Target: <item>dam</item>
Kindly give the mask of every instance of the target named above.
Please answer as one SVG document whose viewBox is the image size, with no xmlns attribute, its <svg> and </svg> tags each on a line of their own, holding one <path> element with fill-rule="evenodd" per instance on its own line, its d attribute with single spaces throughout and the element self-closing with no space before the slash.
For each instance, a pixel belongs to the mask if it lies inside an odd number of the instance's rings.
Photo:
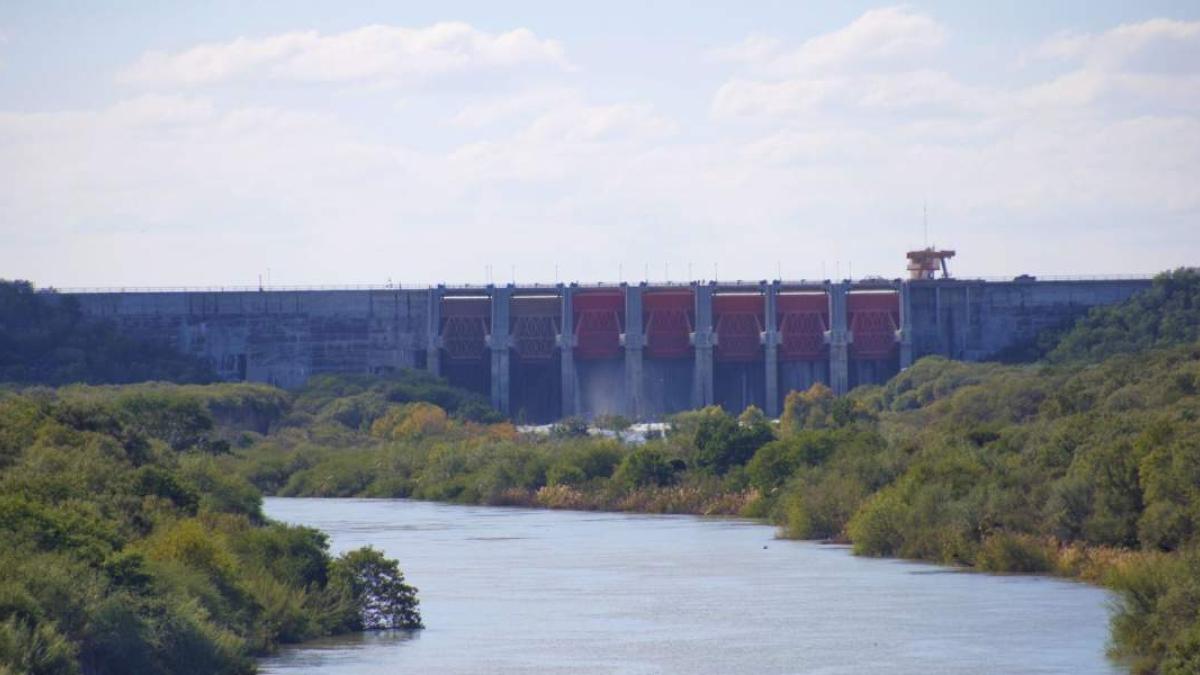
<svg viewBox="0 0 1200 675">
<path fill-rule="evenodd" d="M 329 373 L 389 374 L 404 369 L 423 369 L 489 397 L 494 407 L 521 422 L 545 422 L 573 415 L 621 414 L 637 420 L 657 419 L 676 411 L 716 404 L 736 412 L 752 404 L 776 416 L 787 393 L 822 382 L 841 394 L 860 384 L 881 383 L 928 354 L 969 361 L 998 359 L 1030 346 L 1042 330 L 1066 326 L 1093 307 L 1120 302 L 1151 285 L 1150 278 L 1041 279 L 1025 276 L 1001 280 L 922 278 L 856 280 L 515 285 L 437 286 L 426 288 L 365 287 L 334 289 L 169 289 L 65 291 L 89 318 L 111 321 L 123 332 L 207 360 L 222 380 L 260 382 L 294 388 L 313 375 Z"/>
</svg>

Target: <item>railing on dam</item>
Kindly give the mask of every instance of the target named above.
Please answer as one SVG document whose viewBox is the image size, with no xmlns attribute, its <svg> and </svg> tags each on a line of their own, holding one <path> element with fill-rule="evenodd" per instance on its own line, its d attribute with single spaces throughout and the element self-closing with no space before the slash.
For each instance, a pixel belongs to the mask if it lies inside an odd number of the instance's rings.
<svg viewBox="0 0 1200 675">
<path fill-rule="evenodd" d="M 426 290 L 436 288 L 451 288 L 457 290 L 485 290 L 492 287 L 511 285 L 519 289 L 538 290 L 554 290 L 564 286 L 588 288 L 618 288 L 624 285 L 644 285 L 657 288 L 688 287 L 694 284 L 710 284 L 726 288 L 757 288 L 766 283 L 778 283 L 783 286 L 820 286 L 832 283 L 830 279 L 744 280 L 721 280 L 700 279 L 692 281 L 666 280 L 636 280 L 625 282 L 582 282 L 576 281 L 557 283 L 472 284 L 402 283 L 372 284 L 288 285 L 153 286 L 61 287 L 49 287 L 42 290 L 73 294 L 138 293 L 229 293 L 264 292 Z M 1151 280 L 1155 275 L 1141 274 L 1041 275 L 952 277 L 935 281 L 1000 283 L 1025 281 L 1060 282 L 1087 282 Z M 863 277 L 843 280 L 854 285 L 899 284 L 904 280 L 879 277 Z"/>
</svg>

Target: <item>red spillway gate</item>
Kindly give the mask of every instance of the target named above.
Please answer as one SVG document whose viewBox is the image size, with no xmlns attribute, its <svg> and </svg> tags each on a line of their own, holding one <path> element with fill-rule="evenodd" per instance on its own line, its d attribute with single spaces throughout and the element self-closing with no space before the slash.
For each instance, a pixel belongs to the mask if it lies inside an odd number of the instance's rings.
<svg viewBox="0 0 1200 675">
<path fill-rule="evenodd" d="M 691 334 L 694 329 L 694 295 L 689 291 L 669 291 L 649 292 L 643 293 L 643 318 L 646 337 L 645 355 L 655 358 L 683 358 L 691 355 Z"/>
<path fill-rule="evenodd" d="M 717 344 L 715 350 L 715 357 L 718 361 L 731 362 L 745 362 L 759 360 L 762 356 L 761 335 L 764 329 L 764 296 L 757 294 L 737 294 L 715 295 L 713 299 L 713 309 Z"/>
<path fill-rule="evenodd" d="M 823 292 L 818 293 L 782 293 L 777 296 L 777 323 L 780 339 L 778 355 L 780 360 L 791 361 L 815 361 L 827 358 L 828 352 L 825 340 L 825 333 L 829 328 L 829 307 L 828 296 Z"/>
<path fill-rule="evenodd" d="M 850 356 L 866 360 L 876 360 L 890 357 L 896 349 L 896 332 L 899 327 L 899 294 L 895 292 L 851 292 L 847 297 L 848 326 L 854 338 L 850 345 Z"/>
<path fill-rule="evenodd" d="M 486 348 L 486 336 L 490 331 L 490 299 L 486 297 L 443 297 L 441 305 L 441 332 L 442 346 L 448 358 L 455 361 L 476 360 L 483 358 Z"/>
<path fill-rule="evenodd" d="M 611 291 L 584 291 L 576 293 L 572 296 L 572 306 L 574 333 L 576 341 L 575 355 L 581 359 L 607 359 L 621 356 L 620 334 L 623 332 L 625 319 L 624 294 L 619 290 Z"/>
<path fill-rule="evenodd" d="M 554 356 L 560 327 L 561 314 L 559 297 L 555 296 L 524 297 L 518 296 L 512 299 L 510 322 L 510 331 L 514 350 L 519 357 L 525 360 L 549 360 Z"/>
</svg>

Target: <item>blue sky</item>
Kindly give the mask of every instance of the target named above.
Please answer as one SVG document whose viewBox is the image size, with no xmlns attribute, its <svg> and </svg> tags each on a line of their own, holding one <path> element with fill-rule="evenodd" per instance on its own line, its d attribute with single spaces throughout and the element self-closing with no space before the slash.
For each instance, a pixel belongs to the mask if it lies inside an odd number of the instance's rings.
<svg viewBox="0 0 1200 675">
<path fill-rule="evenodd" d="M 9 2 L 0 7 L 0 275 L 60 286 L 253 284 L 269 268 L 275 284 L 478 282 L 485 279 L 529 281 L 687 278 L 739 278 L 901 275 L 904 250 L 923 244 L 922 207 L 928 204 L 930 240 L 959 250 L 953 269 L 962 275 L 1143 273 L 1200 261 L 1200 4 L 1179 2 L 965 3 L 606 3 L 583 9 L 552 2 L 328 3 L 305 2 L 103 3 Z"/>
</svg>

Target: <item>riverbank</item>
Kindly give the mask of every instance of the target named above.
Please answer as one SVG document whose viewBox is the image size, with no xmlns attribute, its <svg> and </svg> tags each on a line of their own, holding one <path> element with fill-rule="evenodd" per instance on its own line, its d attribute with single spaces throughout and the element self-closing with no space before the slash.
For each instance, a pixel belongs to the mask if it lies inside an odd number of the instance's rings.
<svg viewBox="0 0 1200 675">
<path fill-rule="evenodd" d="M 774 526 L 778 538 L 853 546 L 853 542 L 844 536 L 821 539 L 806 539 L 788 536 L 786 523 L 775 522 L 763 511 L 771 511 L 768 502 L 756 491 L 711 494 L 702 488 L 678 486 L 643 488 L 632 491 L 600 491 L 586 492 L 570 486 L 554 485 L 531 490 L 511 488 L 502 492 L 490 501 L 474 503 L 484 506 L 652 515 L 691 515 L 705 517 L 737 517 L 751 519 L 764 525 Z M 1026 573 L 1050 575 L 1077 580 L 1100 586 L 1111 586 L 1114 576 L 1156 562 L 1166 555 L 1160 552 L 1090 545 L 1079 542 L 1066 543 L 1053 539 L 1018 534 L 987 539 L 974 566 L 922 558 L 900 558 L 949 565 L 965 570 L 992 573 Z M 441 501 L 447 504 L 464 503 Z"/>
</svg>

